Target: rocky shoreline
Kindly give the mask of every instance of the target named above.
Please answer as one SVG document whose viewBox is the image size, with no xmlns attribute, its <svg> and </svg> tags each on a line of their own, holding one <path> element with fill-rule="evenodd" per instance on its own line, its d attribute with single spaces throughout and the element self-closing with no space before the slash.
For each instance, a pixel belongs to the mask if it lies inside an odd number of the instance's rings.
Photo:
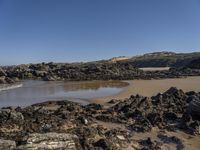
<svg viewBox="0 0 200 150">
<path fill-rule="evenodd" d="M 12 107 L 2 108 L 0 111 L 0 149 L 14 149 L 18 150 L 27 149 L 60 149 L 83 150 L 101 150 L 105 149 L 110 150 L 125 149 L 129 150 L 136 149 L 153 149 L 151 150 L 169 148 L 170 145 L 174 145 L 178 149 L 188 148 L 186 142 L 179 137 L 169 135 L 168 132 L 175 133 L 179 131 L 183 132 L 191 136 L 199 136 L 200 132 L 200 125 L 199 121 L 200 115 L 200 94 L 193 91 L 185 93 L 181 90 L 173 87 L 163 93 L 160 93 L 152 97 L 146 97 L 138 95 L 132 95 L 130 98 L 122 100 L 109 100 L 107 108 L 99 104 L 91 104 L 83 106 L 77 103 L 66 101 L 51 101 L 30 106 L 24 108 L 18 107 Z M 157 139 L 156 140 L 149 136 L 145 136 L 139 140 L 134 139 L 137 135 L 154 131 L 155 129 L 157 130 L 156 135 Z"/>
<path fill-rule="evenodd" d="M 187 67 L 181 68 L 172 68 L 168 70 L 156 71 L 143 71 L 135 67 L 134 63 L 128 62 L 116 62 L 98 61 L 100 62 L 77 63 L 47 63 L 33 64 L 13 66 L 9 66 L 0 68 L 0 84 L 7 84 L 14 83 L 21 80 L 33 80 L 56 81 L 74 81 L 97 80 L 122 80 L 145 79 L 154 79 L 173 78 L 177 78 L 189 76 L 200 76 L 200 68 L 192 68 Z"/>
</svg>

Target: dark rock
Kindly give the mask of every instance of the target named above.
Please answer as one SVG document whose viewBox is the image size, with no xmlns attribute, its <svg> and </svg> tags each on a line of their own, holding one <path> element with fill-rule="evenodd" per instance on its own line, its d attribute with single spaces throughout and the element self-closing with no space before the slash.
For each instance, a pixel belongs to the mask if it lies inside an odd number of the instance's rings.
<svg viewBox="0 0 200 150">
<path fill-rule="evenodd" d="M 160 135 L 159 133 L 158 138 L 165 143 L 171 144 L 170 143 L 178 145 L 175 147 L 179 150 L 185 149 L 183 148 L 186 146 L 184 146 L 182 141 L 178 138 L 174 136 L 169 137 L 169 136 L 161 134 Z"/>
<path fill-rule="evenodd" d="M 161 143 L 156 141 L 152 141 L 151 138 L 147 138 L 146 140 L 142 140 L 139 142 L 142 147 L 141 149 L 144 150 L 161 150 L 162 143 L 161 145 Z"/>
<path fill-rule="evenodd" d="M 174 132 L 178 129 L 194 135 L 199 134 L 199 114 L 197 105 L 200 97 L 199 93 L 191 92 L 185 93 L 180 90 L 175 88 L 172 88 L 166 92 L 157 95 L 150 98 L 137 95 L 136 96 L 132 95 L 131 97 L 117 103 L 108 108 L 98 104 L 81 105 L 77 103 L 66 101 L 50 101 L 22 108 L 18 107 L 12 107 L 2 108 L 0 111 L 0 137 L 5 140 L 9 140 L 13 141 L 17 144 L 16 149 L 40 149 L 38 148 L 45 149 L 67 149 L 71 144 L 72 148 L 80 150 L 85 149 L 124 149 L 131 145 L 132 136 L 135 136 L 136 132 L 148 132 L 154 127 L 158 127 L 164 129 L 169 129 Z M 176 144 L 179 149 L 184 147 L 181 140 L 175 137 L 170 137 L 166 135 L 158 135 L 159 139 L 164 143 L 172 144 Z M 142 149 L 160 149 L 161 145 L 157 141 L 153 141 L 150 139 L 144 140 L 139 142 Z M 188 97 L 193 97 L 192 100 L 187 102 Z M 37 66 L 43 68 L 43 66 Z"/>
<path fill-rule="evenodd" d="M 102 149 L 103 150 L 113 150 L 118 149 L 112 145 L 114 144 L 105 139 L 101 139 L 99 140 L 95 143 L 94 144 L 95 147 L 98 147 Z"/>
<path fill-rule="evenodd" d="M 181 116 L 183 117 L 181 118 L 184 123 L 190 122 L 192 119 L 191 115 L 189 113 L 185 113 Z"/>
<path fill-rule="evenodd" d="M 200 99 L 199 98 L 195 100 L 190 102 L 188 107 L 188 111 L 192 117 L 192 118 L 196 120 L 200 120 Z"/>
<path fill-rule="evenodd" d="M 163 117 L 165 121 L 177 121 L 175 120 L 179 117 L 176 116 L 178 115 L 172 112 L 164 112 Z"/>
<path fill-rule="evenodd" d="M 161 124 L 163 120 L 160 114 L 158 113 L 149 113 L 147 116 L 147 118 L 153 126 L 161 126 Z"/>
<path fill-rule="evenodd" d="M 146 132 L 151 131 L 151 129 L 152 127 L 150 122 L 146 119 L 139 119 L 134 122 L 136 123 L 132 123 L 134 124 L 128 126 L 128 129 L 132 131 L 139 132 Z"/>
<path fill-rule="evenodd" d="M 198 121 L 194 121 L 190 123 L 189 126 L 190 132 L 195 135 L 196 134 L 198 134 L 199 136 L 200 132 L 200 122 Z"/>
<path fill-rule="evenodd" d="M 89 104 L 84 107 L 88 110 L 102 110 L 103 108 L 104 107 L 100 104 L 99 104 L 91 103 L 93 104 Z"/>
<path fill-rule="evenodd" d="M 113 99 L 108 102 L 110 104 L 115 104 L 119 102 L 121 100 Z"/>
<path fill-rule="evenodd" d="M 45 81 L 55 81 L 56 79 L 54 77 L 50 76 L 46 76 L 42 79 Z"/>
<path fill-rule="evenodd" d="M 8 84 L 12 84 L 16 82 L 12 79 L 8 77 L 5 78 L 5 79 Z"/>
</svg>

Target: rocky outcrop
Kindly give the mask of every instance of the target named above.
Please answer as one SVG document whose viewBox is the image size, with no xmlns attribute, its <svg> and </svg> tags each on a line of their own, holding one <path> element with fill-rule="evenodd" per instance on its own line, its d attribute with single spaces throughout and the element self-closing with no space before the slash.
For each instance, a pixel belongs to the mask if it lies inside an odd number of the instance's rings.
<svg viewBox="0 0 200 150">
<path fill-rule="evenodd" d="M 2 108 L 0 111 L 0 149 L 75 149 L 79 150 L 92 149 L 111 149 L 118 150 L 127 149 L 131 147 L 137 147 L 137 149 L 162 149 L 162 146 L 167 143 L 174 144 L 179 148 L 183 148 L 184 146 L 183 142 L 177 137 L 165 135 L 164 131 L 172 131 L 180 130 L 188 134 L 196 135 L 200 134 L 199 109 L 198 103 L 200 99 L 200 94 L 192 91 L 186 93 L 179 89 L 173 87 L 163 93 L 160 93 L 152 97 L 146 97 L 139 95 L 133 95 L 129 98 L 122 101 L 115 100 L 110 107 L 105 107 L 99 104 L 82 105 L 67 101 L 53 101 L 37 104 L 23 108 L 17 107 L 12 107 Z M 151 132 L 155 128 L 157 128 L 163 132 L 157 137 L 161 140 L 158 142 L 149 138 L 137 141 L 131 139 L 139 133 Z"/>
<path fill-rule="evenodd" d="M 188 64 L 187 67 L 190 68 L 196 69 L 200 69 L 200 58 L 196 59 L 195 59 Z"/>
<path fill-rule="evenodd" d="M 4 67 L 4 72 L 8 73 L 7 74 L 7 77 L 11 78 L 28 79 L 42 79 L 46 81 L 63 80 L 105 80 L 116 79 L 120 80 L 125 79 L 134 79 L 134 77 L 139 75 L 140 71 L 133 65 L 135 64 L 131 64 L 124 62 L 118 62 L 114 63 L 108 62 L 91 62 L 87 63 L 74 63 L 68 64 L 46 63 L 36 64 L 26 65 L 16 66 Z"/>
<path fill-rule="evenodd" d="M 0 69 L 0 76 L 7 76 L 6 72 L 1 68 Z"/>
<path fill-rule="evenodd" d="M 4 71 L 6 70 L 3 70 L 1 67 L 0 70 L 0 84 L 7 84 L 5 83 L 11 84 L 15 82 L 15 81 L 6 75 L 8 74 Z"/>
<path fill-rule="evenodd" d="M 31 64 L 15 66 L 2 67 L 0 70 L 0 83 L 12 83 L 19 80 L 30 79 L 42 80 L 46 81 L 67 80 L 65 81 L 74 80 L 121 80 L 144 79 L 150 79 L 171 78 L 175 78 L 189 76 L 196 76 L 200 75 L 200 68 L 188 67 L 188 63 L 184 65 L 183 64 L 185 57 L 181 62 L 182 67 L 178 67 L 172 68 L 168 70 L 152 71 L 143 71 L 137 68 L 137 64 L 135 59 L 131 59 L 120 61 L 113 62 L 111 61 L 101 61 L 82 63 L 49 63 Z M 153 61 L 157 66 L 161 60 L 165 64 L 166 62 L 164 58 L 158 61 L 154 59 L 154 55 L 157 57 L 154 53 L 150 58 L 153 58 L 146 64 L 151 64 Z M 188 59 L 192 61 L 197 56 L 192 54 Z M 168 56 L 165 56 L 167 53 L 162 56 L 167 58 L 168 60 Z M 154 65 L 150 66 L 154 68 Z M 171 58 L 171 52 L 170 55 Z M 192 65 L 195 66 L 197 65 Z"/>
</svg>

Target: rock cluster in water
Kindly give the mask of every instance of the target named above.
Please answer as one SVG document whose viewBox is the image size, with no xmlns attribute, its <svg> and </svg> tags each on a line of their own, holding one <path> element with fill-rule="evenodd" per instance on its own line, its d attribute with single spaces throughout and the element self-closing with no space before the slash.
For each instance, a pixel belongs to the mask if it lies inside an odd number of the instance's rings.
<svg viewBox="0 0 200 150">
<path fill-rule="evenodd" d="M 176 144 L 179 149 L 183 149 L 184 145 L 178 137 L 170 136 L 161 133 L 157 136 L 161 141 L 155 141 L 147 137 L 144 139 L 137 141 L 131 139 L 139 133 L 145 133 L 152 130 L 155 127 L 165 131 L 173 131 L 180 130 L 193 135 L 199 134 L 200 124 L 200 93 L 192 92 L 183 93 L 185 92 L 176 88 L 171 88 L 162 94 L 160 93 L 152 97 L 144 97 L 139 95 L 133 96 L 123 101 L 117 101 L 113 100 L 109 103 L 111 106 L 107 108 L 99 104 L 91 104 L 83 106 L 79 104 L 67 101 L 54 101 L 37 104 L 23 108 L 19 107 L 12 107 L 2 108 L 0 111 L 0 149 L 15 149 L 19 150 L 26 149 L 50 149 L 89 150 L 113 150 L 136 149 L 162 149 L 164 143 L 169 143 Z"/>
<path fill-rule="evenodd" d="M 69 63 L 71 64 L 65 63 L 60 64 L 58 63 L 50 63 L 32 64 L 26 65 L 12 66 L 4 67 L 0 69 L 0 83 L 12 83 L 16 81 L 27 79 L 36 79 L 48 81 L 61 80 L 111 80 L 109 79 L 116 80 L 140 79 L 148 79 L 155 78 L 153 79 L 162 78 L 174 78 L 176 77 L 200 75 L 200 69 L 179 68 L 175 68 L 165 71 L 152 71 L 144 72 L 135 67 L 134 62 L 118 62 L 98 61 L 100 62 L 77 63 Z"/>
</svg>

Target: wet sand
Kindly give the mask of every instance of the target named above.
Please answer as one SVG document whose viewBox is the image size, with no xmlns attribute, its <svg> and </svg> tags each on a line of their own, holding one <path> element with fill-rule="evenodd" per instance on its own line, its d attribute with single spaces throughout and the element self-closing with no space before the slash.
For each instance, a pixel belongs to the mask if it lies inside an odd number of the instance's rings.
<svg viewBox="0 0 200 150">
<path fill-rule="evenodd" d="M 176 87 L 183 90 L 185 92 L 189 91 L 193 91 L 200 92 L 200 76 L 194 76 L 196 77 L 192 77 L 182 78 L 172 79 L 148 80 L 133 80 L 125 81 L 129 83 L 129 86 L 125 87 L 123 91 L 115 95 L 98 98 L 91 99 L 91 102 L 103 104 L 107 102 L 112 99 L 123 99 L 131 97 L 129 96 L 139 94 L 145 96 L 150 96 L 148 97 L 155 95 L 160 92 L 164 92 L 170 88 L 171 87 Z"/>
</svg>

